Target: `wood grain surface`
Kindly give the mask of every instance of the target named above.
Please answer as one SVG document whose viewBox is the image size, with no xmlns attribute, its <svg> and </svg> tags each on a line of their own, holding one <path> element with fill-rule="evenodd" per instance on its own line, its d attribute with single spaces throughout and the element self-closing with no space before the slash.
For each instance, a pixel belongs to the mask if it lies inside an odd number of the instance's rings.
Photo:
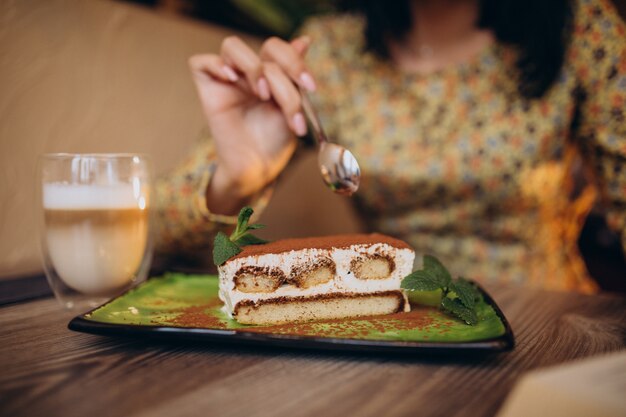
<svg viewBox="0 0 626 417">
<path fill-rule="evenodd" d="M 310 351 L 251 348 L 223 345 L 163 342 L 103 337 L 69 331 L 66 327 L 70 317 L 52 298 L 0 307 L 0 416 L 210 416 L 487 416 L 494 415 L 521 374 L 529 370 L 625 348 L 626 334 L 626 299 L 612 295 L 587 296 L 503 287 L 487 287 L 509 320 L 516 335 L 517 345 L 512 352 L 488 356 L 460 357 L 386 356 Z"/>
</svg>

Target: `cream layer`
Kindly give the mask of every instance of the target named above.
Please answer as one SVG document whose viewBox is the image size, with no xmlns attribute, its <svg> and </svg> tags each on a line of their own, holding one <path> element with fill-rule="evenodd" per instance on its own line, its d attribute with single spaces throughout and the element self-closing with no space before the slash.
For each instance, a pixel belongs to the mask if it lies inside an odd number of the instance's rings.
<svg viewBox="0 0 626 417">
<path fill-rule="evenodd" d="M 320 294 L 343 293 L 371 293 L 380 291 L 399 290 L 402 279 L 412 271 L 415 254 L 413 250 L 404 248 L 400 249 L 384 243 L 353 245 L 347 248 L 318 249 L 312 248 L 274 254 L 266 254 L 232 259 L 218 268 L 219 276 L 219 297 L 224 303 L 223 310 L 232 317 L 235 306 L 242 300 L 256 301 L 282 297 L 306 297 Z M 247 293 L 239 291 L 235 288 L 234 277 L 241 267 L 251 265 L 260 267 L 279 268 L 288 278 L 293 267 L 305 265 L 321 257 L 327 257 L 333 260 L 336 266 L 336 275 L 332 281 L 308 288 L 300 288 L 292 284 L 284 284 L 275 291 L 270 293 Z M 387 256 L 394 260 L 395 268 L 387 279 L 375 279 L 365 280 L 356 278 L 350 270 L 351 262 L 354 258 L 377 255 Z"/>
</svg>

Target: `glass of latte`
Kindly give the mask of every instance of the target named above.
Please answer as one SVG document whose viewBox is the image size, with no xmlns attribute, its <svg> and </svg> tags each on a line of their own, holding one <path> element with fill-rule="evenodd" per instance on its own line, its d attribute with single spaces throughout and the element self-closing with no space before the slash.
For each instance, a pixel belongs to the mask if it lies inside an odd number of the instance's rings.
<svg viewBox="0 0 626 417">
<path fill-rule="evenodd" d="M 98 306 L 146 278 L 152 257 L 152 241 L 150 231 L 150 166 L 146 156 L 129 154 L 46 154 L 41 157 L 39 166 L 41 183 L 41 204 L 42 208 L 41 243 L 44 267 L 48 281 L 56 297 L 66 308 L 74 310 L 85 310 Z"/>
</svg>

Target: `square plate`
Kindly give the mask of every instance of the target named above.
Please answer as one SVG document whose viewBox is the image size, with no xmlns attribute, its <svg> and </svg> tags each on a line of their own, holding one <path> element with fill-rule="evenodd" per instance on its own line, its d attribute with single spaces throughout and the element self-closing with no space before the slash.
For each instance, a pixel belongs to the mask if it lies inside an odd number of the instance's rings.
<svg viewBox="0 0 626 417">
<path fill-rule="evenodd" d="M 222 304 L 218 297 L 218 280 L 216 275 L 188 275 L 177 273 L 169 273 L 164 276 L 152 279 L 87 313 L 75 317 L 69 324 L 70 330 L 112 336 L 134 336 L 144 338 L 149 336 L 170 339 L 189 339 L 206 342 L 222 342 L 298 348 L 407 353 L 435 353 L 496 352 L 510 350 L 514 345 L 514 336 L 506 319 L 491 297 L 478 285 L 483 299 L 478 306 L 479 323 L 474 326 L 467 325 L 435 308 L 430 307 L 412 306 L 411 313 L 405 313 L 284 325 L 256 326 L 239 324 L 221 311 Z"/>
</svg>

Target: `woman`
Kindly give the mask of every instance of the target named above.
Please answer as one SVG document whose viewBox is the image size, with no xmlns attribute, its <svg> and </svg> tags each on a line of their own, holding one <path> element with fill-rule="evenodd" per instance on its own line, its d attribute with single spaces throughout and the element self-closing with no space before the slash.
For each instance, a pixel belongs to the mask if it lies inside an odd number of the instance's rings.
<svg viewBox="0 0 626 417">
<path fill-rule="evenodd" d="M 418 252 L 435 254 L 456 274 L 481 280 L 515 282 L 544 288 L 593 292 L 597 287 L 587 273 L 576 246 L 581 223 L 598 196 L 606 204 L 608 219 L 626 242 L 626 114 L 626 30 L 608 1 L 593 0 L 541 2 L 456 0 L 442 1 L 419 0 L 400 2 L 359 2 L 360 13 L 315 18 L 302 29 L 303 35 L 289 42 L 274 38 L 266 40 L 258 53 L 236 37 L 225 38 L 220 53 L 192 56 L 190 64 L 212 137 L 176 175 L 159 187 L 159 198 L 163 203 L 164 245 L 195 238 L 198 245 L 221 225 L 232 223 L 232 216 L 245 203 L 263 204 L 268 188 L 288 163 L 296 147 L 296 137 L 307 133 L 296 84 L 311 91 L 329 134 L 355 154 L 362 168 L 362 183 L 354 201 L 371 229 L 407 240 Z M 199 198 L 180 198 L 192 194 Z"/>
</svg>

